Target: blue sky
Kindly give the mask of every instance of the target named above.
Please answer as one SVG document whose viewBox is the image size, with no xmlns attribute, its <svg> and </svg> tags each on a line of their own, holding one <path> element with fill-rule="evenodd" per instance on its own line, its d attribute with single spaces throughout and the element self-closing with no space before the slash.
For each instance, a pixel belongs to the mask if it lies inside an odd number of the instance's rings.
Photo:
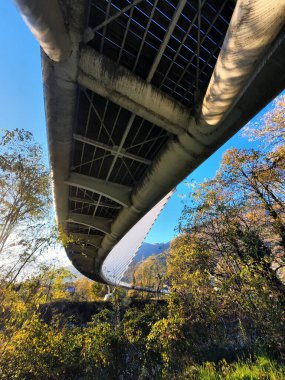
<svg viewBox="0 0 285 380">
<path fill-rule="evenodd" d="M 13 129 L 17 127 L 28 129 L 34 134 L 35 138 L 43 147 L 47 156 L 47 144 L 44 109 L 40 59 L 40 50 L 36 41 L 24 23 L 11 1 L 2 1 L 0 7 L 1 16 L 0 35 L 5 36 L 1 41 L 2 58 L 0 62 L 0 76 L 1 80 L 0 103 L 1 109 L 0 128 Z M 163 211 L 146 240 L 151 243 L 168 241 L 175 236 L 175 231 L 182 208 L 181 194 L 188 194 L 189 190 L 186 183 L 194 180 L 200 182 L 213 176 L 218 168 L 222 156 L 226 149 L 233 147 L 241 148 L 252 146 L 249 142 L 238 133 L 179 185 L 176 192 L 172 197 Z M 271 103 L 255 118 L 257 122 L 263 114 L 272 108 Z"/>
</svg>

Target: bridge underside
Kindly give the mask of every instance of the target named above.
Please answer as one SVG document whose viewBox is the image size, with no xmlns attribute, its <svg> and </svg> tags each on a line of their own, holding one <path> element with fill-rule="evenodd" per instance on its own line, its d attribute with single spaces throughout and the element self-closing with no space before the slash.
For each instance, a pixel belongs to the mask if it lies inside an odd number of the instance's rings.
<svg viewBox="0 0 285 380">
<path fill-rule="evenodd" d="M 70 0 L 50 0 L 48 8 L 44 0 L 14 0 L 42 47 L 42 62 L 47 124 L 54 196 L 58 222 L 64 232 L 73 239 L 66 249 L 67 255 L 77 269 L 91 279 L 106 281 L 101 272 L 102 265 L 111 250 L 138 221 L 182 180 L 236 132 L 285 87 L 284 0 L 275 0 L 274 7 L 265 0 L 250 1 L 198 0 L 134 0 L 80 0 L 75 2 Z"/>
</svg>

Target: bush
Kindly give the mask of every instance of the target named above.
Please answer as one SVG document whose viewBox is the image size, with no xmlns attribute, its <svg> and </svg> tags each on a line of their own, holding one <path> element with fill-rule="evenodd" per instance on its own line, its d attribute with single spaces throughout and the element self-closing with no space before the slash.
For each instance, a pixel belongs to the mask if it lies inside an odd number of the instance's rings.
<svg viewBox="0 0 285 380">
<path fill-rule="evenodd" d="M 276 362 L 265 355 L 259 355 L 254 360 L 240 361 L 230 364 L 223 360 L 216 365 L 215 363 L 207 362 L 200 366 L 196 366 L 192 365 L 188 367 L 178 379 L 205 380 L 218 380 L 222 379 L 229 380 L 283 380 L 285 377 L 285 366 Z"/>
</svg>

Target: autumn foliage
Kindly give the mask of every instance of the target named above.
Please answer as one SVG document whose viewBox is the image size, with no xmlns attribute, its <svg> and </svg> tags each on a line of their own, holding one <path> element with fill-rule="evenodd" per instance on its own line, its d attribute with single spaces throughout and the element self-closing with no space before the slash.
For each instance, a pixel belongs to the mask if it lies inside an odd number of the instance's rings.
<svg viewBox="0 0 285 380">
<path fill-rule="evenodd" d="M 151 257 L 138 267 L 133 279 L 139 284 L 161 288 L 163 283 L 169 286 L 170 294 L 159 300 L 155 295 L 146 300 L 137 293 L 128 293 L 116 288 L 108 304 L 101 301 L 107 289 L 101 284 L 95 284 L 86 279 L 75 280 L 65 269 L 44 267 L 35 274 L 20 279 L 18 275 L 38 249 L 31 239 L 29 245 L 19 242 L 18 247 L 27 252 L 14 272 L 10 269 L 1 276 L 0 289 L 1 308 L 0 315 L 0 379 L 255 379 L 272 379 L 281 380 L 285 378 L 285 168 L 285 121 L 284 114 L 285 96 L 279 96 L 274 109 L 265 115 L 261 123 L 247 127 L 244 132 L 254 143 L 250 149 L 231 149 L 225 152 L 219 170 L 213 178 L 195 185 L 186 201 L 179 223 L 178 236 L 173 240 L 168 254 L 163 259 Z M 4 228 L 0 237 L 0 252 L 10 252 L 11 231 L 22 231 L 21 224 L 26 221 L 34 227 L 43 216 L 46 205 L 49 201 L 46 190 L 46 171 L 40 165 L 34 192 L 26 193 L 30 173 L 26 179 L 18 170 L 22 161 L 31 169 L 29 162 L 22 159 L 18 162 L 15 155 L 15 165 L 6 161 L 2 163 L 0 185 L 4 201 L 0 202 L 0 210 Z M 47 320 L 47 311 L 53 302 L 98 302 L 99 307 L 90 320 L 81 323 L 64 315 L 52 315 L 52 320 Z M 30 136 L 19 131 L 5 137 L 0 147 L 19 137 L 21 144 L 30 144 Z M 23 187 L 20 195 L 9 190 L 9 170 L 13 173 L 12 180 Z M 19 211 L 15 214 L 18 198 L 24 213 L 22 217 Z M 75 288 L 74 294 L 68 293 L 67 284 Z M 35 235 L 35 239 L 42 239 L 42 235 Z"/>
</svg>

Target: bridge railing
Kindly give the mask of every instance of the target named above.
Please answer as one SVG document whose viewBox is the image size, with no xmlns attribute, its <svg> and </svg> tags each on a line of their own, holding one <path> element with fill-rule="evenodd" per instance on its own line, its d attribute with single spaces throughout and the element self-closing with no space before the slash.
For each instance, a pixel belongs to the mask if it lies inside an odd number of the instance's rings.
<svg viewBox="0 0 285 380">
<path fill-rule="evenodd" d="M 132 289 L 150 291 L 157 292 L 153 289 L 148 289 L 138 286 L 133 286 L 123 281 L 122 280 L 127 269 L 135 257 L 140 247 L 163 209 L 173 194 L 175 190 L 172 190 L 137 222 L 129 231 L 114 247 L 103 262 L 101 273 L 102 278 L 111 285 L 124 287 Z"/>
</svg>

